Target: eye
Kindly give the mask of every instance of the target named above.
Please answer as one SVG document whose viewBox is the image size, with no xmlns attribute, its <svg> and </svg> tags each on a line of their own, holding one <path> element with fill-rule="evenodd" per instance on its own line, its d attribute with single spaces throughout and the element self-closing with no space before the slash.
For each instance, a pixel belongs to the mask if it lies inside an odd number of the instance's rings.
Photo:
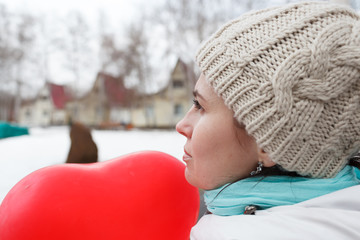
<svg viewBox="0 0 360 240">
<path fill-rule="evenodd" d="M 203 108 L 198 101 L 199 100 L 193 99 L 193 104 L 195 108 L 199 110 L 203 109 Z"/>
</svg>

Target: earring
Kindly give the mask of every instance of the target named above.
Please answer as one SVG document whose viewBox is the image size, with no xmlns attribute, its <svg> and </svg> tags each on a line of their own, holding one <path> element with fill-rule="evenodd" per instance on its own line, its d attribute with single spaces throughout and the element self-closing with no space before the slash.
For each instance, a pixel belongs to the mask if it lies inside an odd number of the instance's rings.
<svg viewBox="0 0 360 240">
<path fill-rule="evenodd" d="M 252 176 L 259 174 L 262 170 L 263 164 L 263 163 L 259 161 L 258 164 L 257 169 L 256 167 L 256 171 L 253 171 L 249 174 Z"/>
</svg>

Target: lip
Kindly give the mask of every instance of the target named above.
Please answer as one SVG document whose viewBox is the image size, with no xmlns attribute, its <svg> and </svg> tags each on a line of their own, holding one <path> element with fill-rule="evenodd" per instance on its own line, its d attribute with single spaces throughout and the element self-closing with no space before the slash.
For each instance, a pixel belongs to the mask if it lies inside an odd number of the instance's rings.
<svg viewBox="0 0 360 240">
<path fill-rule="evenodd" d="M 183 161 L 186 163 L 187 162 L 192 159 L 192 156 L 184 149 Z"/>
</svg>

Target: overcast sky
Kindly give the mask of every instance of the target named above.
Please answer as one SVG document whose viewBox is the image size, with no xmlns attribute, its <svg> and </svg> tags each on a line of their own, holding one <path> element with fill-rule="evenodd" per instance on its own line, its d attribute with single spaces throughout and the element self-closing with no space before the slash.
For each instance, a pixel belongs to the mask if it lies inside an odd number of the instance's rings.
<svg viewBox="0 0 360 240">
<path fill-rule="evenodd" d="M 51 30 L 52 26 L 59 25 L 58 21 L 61 21 L 67 17 L 70 12 L 79 11 L 92 30 L 90 31 L 97 31 L 100 12 L 104 14 L 106 18 L 106 29 L 121 35 L 121 31 L 131 23 L 137 20 L 142 13 L 147 12 L 151 7 L 163 1 L 161 0 L 61 0 L 57 1 L 49 0 L 0 0 L 0 4 L 4 4 L 8 11 L 15 13 L 29 13 L 34 16 L 41 17 L 47 21 L 48 28 Z M 50 79 L 56 83 L 62 83 L 66 84 L 70 82 L 72 77 L 67 77 L 70 75 L 63 70 L 63 66 L 57 61 L 51 61 L 50 65 Z M 87 84 L 94 80 L 97 69 L 92 67 L 88 72 L 88 76 L 82 82 L 86 84 L 86 88 L 91 86 Z M 94 40 L 97 36 L 93 36 Z"/>
<path fill-rule="evenodd" d="M 106 17 L 107 28 L 121 35 L 121 31 L 130 23 L 136 21 L 141 14 L 147 10 L 152 9 L 152 6 L 158 5 L 165 0 L 58 0 L 60 1 L 52 0 L 0 0 L 0 4 L 5 5 L 8 10 L 12 12 L 22 12 L 29 13 L 34 16 L 40 16 L 45 17 L 50 28 L 57 24 L 52 24 L 52 21 L 56 21 L 56 19 L 63 19 L 67 16 L 69 12 L 78 11 L 84 16 L 87 23 L 93 28 L 97 29 L 99 22 L 99 13 L 102 12 Z M 72 81 L 73 77 L 63 71 L 63 66 L 59 64 L 59 61 L 52 61 L 50 72 L 52 73 L 50 77 L 53 82 L 67 84 Z M 87 88 L 91 86 L 88 84 L 93 82 L 98 68 L 90 68 L 87 76 L 82 83 L 87 84 Z M 272 0 L 271 3 L 284 2 L 281 0 Z M 351 1 L 360 1 L 360 0 L 348 0 Z"/>
<path fill-rule="evenodd" d="M 102 10 L 115 20 L 119 19 L 126 20 L 133 17 L 137 11 L 139 7 L 143 4 L 149 4 L 155 1 L 134 0 L 128 1 L 130 0 L 62 0 L 58 1 L 44 0 L 0 0 L 0 3 L 2 3 L 11 9 L 26 10 L 35 13 L 48 13 L 58 15 L 63 15 L 73 10 L 77 10 L 81 12 L 88 17 L 95 17 L 98 15 L 98 11 Z"/>
</svg>

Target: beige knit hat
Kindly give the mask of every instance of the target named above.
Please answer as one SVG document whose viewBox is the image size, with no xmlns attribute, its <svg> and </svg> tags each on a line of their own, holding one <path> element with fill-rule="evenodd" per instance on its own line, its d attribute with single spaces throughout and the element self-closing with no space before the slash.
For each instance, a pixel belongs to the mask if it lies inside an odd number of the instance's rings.
<svg viewBox="0 0 360 240">
<path fill-rule="evenodd" d="M 226 24 L 206 41 L 199 50 L 196 59 L 198 65 L 217 94 L 223 98 L 227 106 L 234 111 L 235 118 L 246 126 L 246 130 L 269 155 L 273 161 L 288 171 L 295 171 L 299 174 L 317 178 L 334 177 L 347 163 L 349 157 L 359 151 L 360 141 L 360 17 L 353 11 L 343 6 L 320 2 L 306 2 L 249 13 Z"/>
</svg>

